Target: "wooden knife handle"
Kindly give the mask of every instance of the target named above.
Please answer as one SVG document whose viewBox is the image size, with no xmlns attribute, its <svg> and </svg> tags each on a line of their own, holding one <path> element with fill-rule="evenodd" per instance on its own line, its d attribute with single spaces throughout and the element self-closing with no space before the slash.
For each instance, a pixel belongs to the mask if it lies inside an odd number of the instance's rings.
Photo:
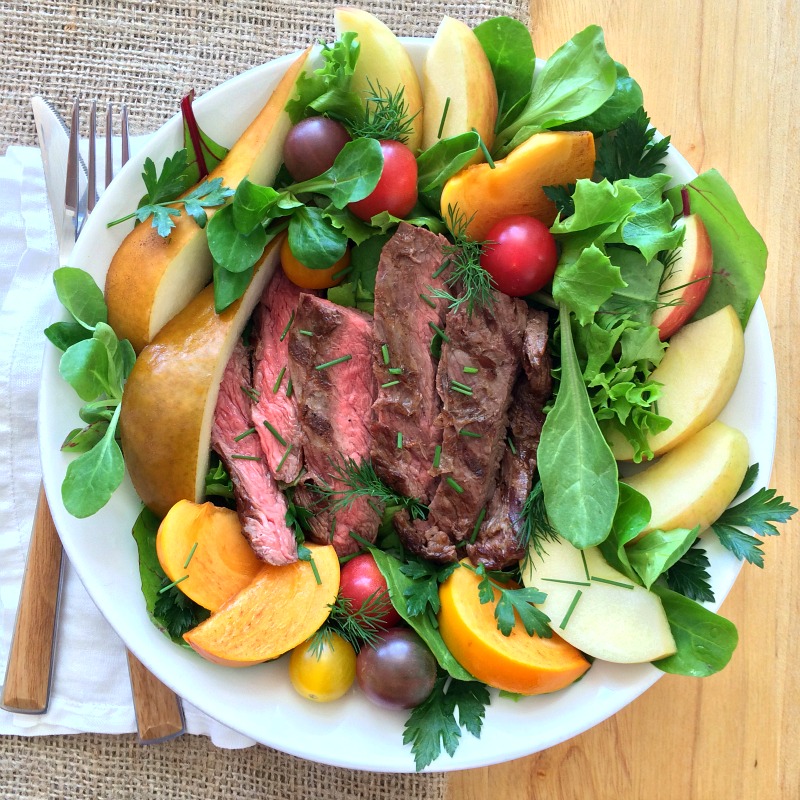
<svg viewBox="0 0 800 800">
<path fill-rule="evenodd" d="M 141 743 L 148 744 L 166 741 L 182 734 L 185 728 L 182 706 L 179 697 L 151 673 L 127 650 L 128 664 L 139 738 Z"/>
<path fill-rule="evenodd" d="M 14 631 L 0 705 L 7 710 L 20 713 L 41 714 L 46 712 L 49 701 L 61 576 L 62 546 L 52 518 L 43 486 L 40 485 L 39 493 Z"/>
</svg>

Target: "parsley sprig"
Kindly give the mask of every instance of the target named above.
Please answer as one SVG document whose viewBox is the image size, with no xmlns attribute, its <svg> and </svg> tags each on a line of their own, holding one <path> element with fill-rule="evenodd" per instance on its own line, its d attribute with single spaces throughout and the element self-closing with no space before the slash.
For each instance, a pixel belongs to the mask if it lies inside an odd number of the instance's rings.
<svg viewBox="0 0 800 800">
<path fill-rule="evenodd" d="M 667 585 L 670 589 L 698 602 L 714 602 L 715 597 L 710 585 L 710 575 L 708 571 L 710 563 L 705 550 L 696 543 L 666 572 Z"/>
<path fill-rule="evenodd" d="M 438 614 L 440 609 L 439 587 L 452 573 L 459 565 L 457 561 L 444 566 L 440 566 L 426 560 L 410 555 L 406 555 L 406 562 L 399 568 L 402 573 L 413 581 L 403 592 L 406 601 L 407 613 L 411 616 L 421 615 L 429 610 L 434 615 Z"/>
<path fill-rule="evenodd" d="M 776 496 L 776 489 L 761 488 L 748 498 L 726 510 L 711 526 L 723 546 L 737 557 L 763 568 L 764 564 L 764 555 L 761 548 L 763 543 L 757 538 L 741 531 L 735 526 L 748 527 L 759 537 L 779 535 L 779 532 L 773 523 L 786 523 L 798 510 L 780 496 Z M 748 468 L 737 496 L 742 494 L 752 487 L 757 477 L 759 468 L 757 463 Z"/>
<path fill-rule="evenodd" d="M 663 168 L 670 141 L 669 135 L 656 142 L 654 138 L 656 131 L 650 125 L 650 119 L 642 106 L 614 132 L 603 134 L 597 140 L 596 169 L 600 176 L 612 182 L 632 176 L 647 178 L 660 172 Z"/>
</svg>

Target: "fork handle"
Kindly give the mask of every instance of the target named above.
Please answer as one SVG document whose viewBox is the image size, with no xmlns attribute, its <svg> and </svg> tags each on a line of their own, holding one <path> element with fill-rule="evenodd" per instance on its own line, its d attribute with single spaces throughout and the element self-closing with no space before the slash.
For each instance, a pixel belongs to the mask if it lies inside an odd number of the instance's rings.
<svg viewBox="0 0 800 800">
<path fill-rule="evenodd" d="M 50 512 L 43 486 L 40 485 L 39 493 L 18 609 L 0 705 L 7 710 L 20 713 L 43 714 L 48 710 L 61 576 L 62 546 Z"/>
</svg>

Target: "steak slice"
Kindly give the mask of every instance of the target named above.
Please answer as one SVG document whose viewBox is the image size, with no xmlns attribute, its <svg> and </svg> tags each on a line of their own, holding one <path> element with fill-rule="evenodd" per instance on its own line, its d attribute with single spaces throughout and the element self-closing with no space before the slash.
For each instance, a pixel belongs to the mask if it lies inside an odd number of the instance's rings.
<svg viewBox="0 0 800 800">
<path fill-rule="evenodd" d="M 509 414 L 510 440 L 514 445 L 506 448 L 501 464 L 499 486 L 489 503 L 485 517 L 474 543 L 467 544 L 467 553 L 474 564 L 483 563 L 488 569 L 501 569 L 524 558 L 525 551 L 520 542 L 523 520 L 522 511 L 531 488 L 536 468 L 536 453 L 545 417 L 542 410 L 551 393 L 550 357 L 547 349 L 548 337 L 548 319 L 545 311 L 528 311 L 528 318 L 523 341 L 523 365 L 527 375 L 520 376 L 514 389 L 512 404 Z"/>
<path fill-rule="evenodd" d="M 444 406 L 436 422 L 443 430 L 442 452 L 437 473 L 440 477 L 427 520 L 412 521 L 400 512 L 395 517 L 395 524 L 405 545 L 413 552 L 437 561 L 453 561 L 457 559 L 456 545 L 471 536 L 479 515 L 495 491 L 498 468 L 504 447 L 512 389 L 520 370 L 523 334 L 526 321 L 526 307 L 523 301 L 497 293 L 491 310 L 476 308 L 470 316 L 465 307 L 447 313 L 445 331 L 447 335 L 437 373 L 437 389 Z M 477 368 L 477 373 L 463 372 L 465 368 Z"/>
<path fill-rule="evenodd" d="M 375 356 L 373 366 L 378 395 L 372 409 L 373 413 L 371 459 L 377 474 L 388 486 L 403 495 L 429 501 L 434 489 L 435 478 L 431 469 L 435 448 L 442 440 L 442 429 L 434 424 L 441 405 L 436 390 L 436 361 L 430 351 L 430 343 L 434 333 L 430 324 L 443 327 L 447 301 L 431 297 L 430 287 L 444 288 L 443 277 L 433 278 L 443 263 L 442 247 L 447 244 L 446 238 L 402 222 L 394 235 L 383 248 L 376 277 L 374 313 Z"/>
<path fill-rule="evenodd" d="M 298 561 L 296 539 L 285 521 L 287 504 L 270 473 L 264 460 L 257 435 L 249 434 L 238 441 L 234 440 L 250 427 L 250 401 L 244 390 L 250 388 L 250 355 L 240 340 L 236 345 L 224 373 L 216 406 L 211 435 L 211 445 L 223 461 L 230 475 L 233 484 L 238 514 L 245 534 L 257 556 L 266 563 L 282 565 Z"/>
<path fill-rule="evenodd" d="M 354 309 L 342 307 L 304 292 L 299 299 L 295 320 L 289 335 L 289 361 L 301 427 L 306 473 L 295 497 L 297 501 L 316 511 L 310 522 L 313 540 L 323 543 L 332 543 L 340 556 L 355 552 L 360 546 L 349 535 L 351 530 L 369 541 L 374 541 L 380 520 L 380 509 L 367 497 L 357 497 L 345 508 L 333 514 L 313 491 L 309 484 L 330 488 L 334 493 L 333 499 L 347 487 L 335 472 L 335 465 L 343 466 L 345 460 L 350 459 L 359 464 L 369 459 L 372 440 L 369 428 L 371 412 L 376 390 L 372 369 L 372 322 L 369 316 Z"/>
<path fill-rule="evenodd" d="M 256 313 L 256 344 L 254 354 L 253 387 L 258 394 L 258 400 L 252 405 L 250 413 L 265 459 L 274 478 L 291 484 L 298 476 L 302 466 L 302 436 L 294 397 L 287 393 L 290 377 L 288 366 L 288 328 L 294 316 L 301 290 L 287 279 L 282 270 L 278 269 L 267 286 Z M 278 433 L 283 442 L 264 424 L 269 423 Z"/>
</svg>

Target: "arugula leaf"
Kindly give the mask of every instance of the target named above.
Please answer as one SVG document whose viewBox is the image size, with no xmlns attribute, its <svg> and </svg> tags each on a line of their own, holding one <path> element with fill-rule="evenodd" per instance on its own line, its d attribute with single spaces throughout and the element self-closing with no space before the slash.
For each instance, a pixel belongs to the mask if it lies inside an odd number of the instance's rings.
<svg viewBox="0 0 800 800">
<path fill-rule="evenodd" d="M 693 529 L 676 529 L 668 531 L 656 530 L 649 532 L 627 547 L 627 556 L 631 565 L 638 575 L 646 589 L 650 589 L 653 583 L 685 554 L 697 538 L 700 529 L 698 525 Z"/>
<path fill-rule="evenodd" d="M 622 573 L 636 584 L 643 582 L 629 560 L 626 545 L 633 541 L 650 521 L 652 512 L 649 500 L 642 494 L 627 484 L 619 482 L 619 499 L 610 534 L 599 546 L 600 552 L 611 567 Z"/>
<path fill-rule="evenodd" d="M 418 177 L 417 182 L 419 193 L 425 193 L 444 186 L 447 180 L 467 165 L 480 148 L 480 135 L 476 132 L 470 131 L 454 136 L 440 139 L 429 148 L 417 156 Z M 436 207 L 437 211 L 439 207 L 438 201 Z"/>
<path fill-rule="evenodd" d="M 486 708 L 490 702 L 489 690 L 481 683 L 452 680 L 442 672 L 438 677 L 431 693 L 424 702 L 412 710 L 404 729 L 403 744 L 410 744 L 415 760 L 415 766 L 418 771 L 428 766 L 441 754 L 443 748 L 452 757 L 458 747 L 462 726 L 479 739 Z M 458 722 L 454 715 L 458 709 Z"/>
<path fill-rule="evenodd" d="M 552 631 L 549 625 L 550 619 L 544 612 L 537 608 L 535 604 L 541 604 L 547 598 L 547 594 L 531 587 L 510 589 L 504 587 L 488 575 L 483 563 L 473 570 L 480 579 L 478 589 L 481 604 L 495 603 L 494 616 L 497 622 L 497 628 L 506 637 L 510 635 L 515 626 L 517 614 L 529 636 L 537 635 L 541 638 L 551 638 Z"/>
<path fill-rule="evenodd" d="M 693 600 L 701 602 L 715 602 L 715 597 L 710 584 L 710 575 L 708 571 L 710 564 L 705 551 L 699 544 L 694 544 L 684 555 L 667 570 L 666 575 L 667 584 L 670 589 Z"/>
<path fill-rule="evenodd" d="M 650 120 L 642 106 L 625 120 L 614 133 L 607 133 L 597 138 L 596 170 L 603 177 L 612 182 L 634 176 L 645 178 L 660 172 L 663 168 L 670 141 L 670 136 L 654 141 L 656 130 L 650 126 Z"/>
</svg>

